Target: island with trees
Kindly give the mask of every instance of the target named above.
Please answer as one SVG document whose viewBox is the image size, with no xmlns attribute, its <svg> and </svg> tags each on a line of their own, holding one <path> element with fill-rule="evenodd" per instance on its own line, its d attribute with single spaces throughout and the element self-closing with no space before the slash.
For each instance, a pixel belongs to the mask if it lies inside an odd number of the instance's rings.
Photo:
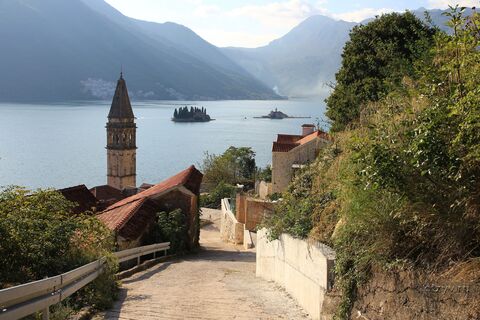
<svg viewBox="0 0 480 320">
<path fill-rule="evenodd" d="M 208 122 L 215 119 L 211 119 L 211 118 L 207 113 L 207 112 L 206 108 L 202 107 L 200 108 L 196 107 L 192 107 L 192 105 L 189 109 L 188 106 L 184 106 L 177 109 L 175 109 L 172 121 L 177 122 Z"/>
</svg>

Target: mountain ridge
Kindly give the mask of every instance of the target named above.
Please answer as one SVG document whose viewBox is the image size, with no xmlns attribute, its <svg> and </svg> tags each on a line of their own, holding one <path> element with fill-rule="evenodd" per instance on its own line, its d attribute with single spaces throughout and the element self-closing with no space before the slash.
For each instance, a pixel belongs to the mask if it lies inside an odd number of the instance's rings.
<svg viewBox="0 0 480 320">
<path fill-rule="evenodd" d="M 133 19 L 126 17 L 101 0 L 44 0 L 40 3 L 34 0 L 7 0 L 0 3 L 0 39 L 6 49 L 0 60 L 0 69 L 4 71 L 0 76 L 0 100 L 17 102 L 28 101 L 50 101 L 104 99 L 110 99 L 122 64 L 126 73 L 126 79 L 133 98 L 142 99 L 185 100 L 256 99 L 274 99 L 279 98 L 273 91 L 226 57 L 223 66 L 215 65 L 168 40 L 147 35 Z M 218 52 L 219 58 L 224 54 Z"/>
<path fill-rule="evenodd" d="M 328 95 L 335 80 L 335 73 L 339 70 L 341 63 L 341 55 L 345 44 L 348 40 L 350 31 L 354 26 L 367 23 L 376 18 L 370 18 L 358 23 L 339 20 L 323 15 L 315 15 L 306 19 L 280 38 L 273 40 L 267 45 L 255 48 L 227 47 L 222 48 L 223 52 L 235 62 L 269 86 L 276 89 L 277 94 L 289 97 L 297 97 L 324 96 Z M 412 11 L 418 18 L 425 21 L 424 13 L 428 12 L 434 24 L 442 30 L 448 32 L 452 31 L 445 24 L 448 18 L 442 15 L 445 10 L 420 8 Z"/>
</svg>

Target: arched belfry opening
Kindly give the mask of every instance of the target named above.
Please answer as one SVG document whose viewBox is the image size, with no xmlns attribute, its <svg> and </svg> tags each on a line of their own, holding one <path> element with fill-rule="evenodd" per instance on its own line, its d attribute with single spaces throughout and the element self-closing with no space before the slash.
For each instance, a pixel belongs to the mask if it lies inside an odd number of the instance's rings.
<svg viewBox="0 0 480 320">
<path fill-rule="evenodd" d="M 127 187 L 136 187 L 136 147 L 135 134 L 136 130 L 135 117 L 131 105 L 125 80 L 121 72 L 108 116 L 108 121 L 106 126 L 107 134 L 107 184 L 121 190 Z"/>
</svg>

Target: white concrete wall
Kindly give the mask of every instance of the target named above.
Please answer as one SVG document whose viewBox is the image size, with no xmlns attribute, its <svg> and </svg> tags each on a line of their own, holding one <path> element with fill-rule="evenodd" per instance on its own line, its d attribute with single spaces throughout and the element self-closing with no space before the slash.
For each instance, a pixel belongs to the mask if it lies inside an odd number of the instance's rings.
<svg viewBox="0 0 480 320">
<path fill-rule="evenodd" d="M 334 277 L 334 268 L 335 252 L 329 247 L 318 242 L 314 242 L 310 243 L 306 241 L 297 239 L 285 234 L 282 235 L 279 240 L 269 242 L 266 236 L 268 232 L 264 229 L 257 232 L 256 257 L 256 275 L 267 280 L 273 281 L 285 288 L 285 290 L 295 298 L 298 302 L 310 315 L 312 319 L 322 319 L 321 312 L 325 293 L 332 288 Z"/>
<path fill-rule="evenodd" d="M 265 200 L 269 196 L 267 195 L 272 194 L 272 183 L 270 183 L 263 181 L 259 181 L 261 182 L 257 182 L 256 187 L 256 193 L 260 198 L 261 199 Z"/>
<path fill-rule="evenodd" d="M 243 245 L 245 250 L 247 250 L 253 248 L 254 246 L 250 231 L 246 229 L 244 229 L 243 234 L 244 232 Z"/>
<path fill-rule="evenodd" d="M 244 237 L 244 229 L 245 225 L 243 223 L 239 223 L 230 208 L 229 199 L 222 199 L 221 206 L 221 210 L 222 208 L 220 231 L 222 240 L 226 242 L 230 242 L 236 244 L 242 244 Z"/>
</svg>

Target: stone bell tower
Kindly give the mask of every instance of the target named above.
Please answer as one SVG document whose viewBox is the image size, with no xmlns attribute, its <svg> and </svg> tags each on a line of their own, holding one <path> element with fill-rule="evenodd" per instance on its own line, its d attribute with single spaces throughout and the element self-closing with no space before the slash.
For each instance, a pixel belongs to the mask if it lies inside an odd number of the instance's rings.
<svg viewBox="0 0 480 320">
<path fill-rule="evenodd" d="M 135 117 L 131 105 L 125 80 L 123 78 L 123 74 L 121 73 L 113 99 L 108 117 L 108 122 L 106 126 L 107 132 L 107 169 L 108 185 L 121 190 L 127 187 L 136 187 L 136 130 Z"/>
</svg>

